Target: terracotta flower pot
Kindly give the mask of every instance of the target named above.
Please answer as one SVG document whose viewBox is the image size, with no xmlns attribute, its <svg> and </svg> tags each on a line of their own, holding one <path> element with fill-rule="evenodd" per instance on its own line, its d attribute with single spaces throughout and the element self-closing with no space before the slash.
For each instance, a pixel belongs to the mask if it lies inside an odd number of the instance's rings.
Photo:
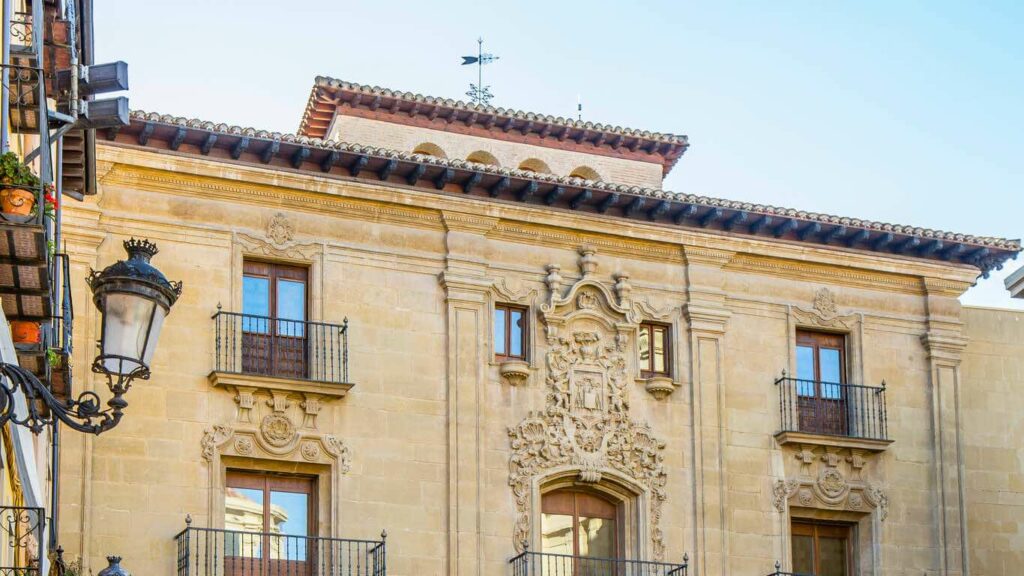
<svg viewBox="0 0 1024 576">
<path fill-rule="evenodd" d="M 12 338 L 15 343 L 40 343 L 40 326 L 38 322 L 24 321 L 10 321 Z"/>
<path fill-rule="evenodd" d="M 5 188 L 0 191 L 0 208 L 5 213 L 20 215 L 29 215 L 34 207 L 36 199 L 33 191 L 16 188 Z"/>
</svg>

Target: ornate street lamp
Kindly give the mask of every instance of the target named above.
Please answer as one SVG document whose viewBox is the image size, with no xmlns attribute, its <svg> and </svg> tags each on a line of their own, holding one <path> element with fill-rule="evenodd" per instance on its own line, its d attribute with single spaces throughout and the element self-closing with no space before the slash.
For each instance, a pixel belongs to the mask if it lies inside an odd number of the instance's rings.
<svg viewBox="0 0 1024 576">
<path fill-rule="evenodd" d="M 115 427 L 119 422 L 127 405 L 124 397 L 134 379 L 149 379 L 149 366 L 166 316 L 181 293 L 182 283 L 170 281 L 149 262 L 158 251 L 154 243 L 133 238 L 123 243 L 130 258 L 115 263 L 100 272 L 92 270 L 87 280 L 93 292 L 93 299 L 102 316 L 102 330 L 99 345 L 100 352 L 93 362 L 92 371 L 106 376 L 112 397 L 108 400 L 106 409 L 101 409 L 99 396 L 95 392 L 87 391 L 65 402 L 55 398 L 47 387 L 30 372 L 14 364 L 0 363 L 0 372 L 8 378 L 0 384 L 0 425 L 8 421 L 25 426 L 37 434 L 57 419 L 75 430 L 97 434 Z M 14 399 L 19 390 L 27 400 L 28 415 L 23 418 L 16 415 Z M 42 414 L 40 404 L 49 409 L 49 415 Z"/>
</svg>

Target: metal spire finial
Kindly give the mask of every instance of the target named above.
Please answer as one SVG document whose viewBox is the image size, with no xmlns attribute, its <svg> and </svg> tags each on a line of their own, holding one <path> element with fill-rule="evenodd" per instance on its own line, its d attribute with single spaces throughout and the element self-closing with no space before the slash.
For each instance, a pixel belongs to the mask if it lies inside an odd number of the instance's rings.
<svg viewBox="0 0 1024 576">
<path fill-rule="evenodd" d="M 482 50 L 483 39 L 479 36 L 478 41 L 478 56 L 462 56 L 463 61 L 462 65 L 478 64 L 478 83 L 474 84 L 470 83 L 470 90 L 466 92 L 472 102 L 478 105 L 489 105 L 493 95 L 490 91 L 490 86 L 483 85 L 482 78 L 482 70 L 484 65 L 491 63 L 499 59 L 499 57 L 489 53 L 484 53 Z"/>
</svg>

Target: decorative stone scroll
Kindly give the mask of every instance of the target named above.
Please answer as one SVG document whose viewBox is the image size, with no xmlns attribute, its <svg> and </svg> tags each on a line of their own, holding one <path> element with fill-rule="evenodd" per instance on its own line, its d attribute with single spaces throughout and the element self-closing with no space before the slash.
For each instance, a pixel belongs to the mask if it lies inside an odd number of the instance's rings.
<svg viewBox="0 0 1024 576">
<path fill-rule="evenodd" d="M 532 412 L 516 426 L 509 429 L 512 450 L 509 482 L 514 495 L 517 513 L 513 540 L 518 548 L 530 540 L 531 512 L 530 507 L 534 484 L 554 469 L 577 469 L 579 483 L 599 483 L 606 474 L 624 475 L 647 491 L 649 532 L 655 559 L 664 558 L 663 534 L 659 526 L 667 478 L 663 463 L 664 442 L 658 439 L 648 424 L 632 421 L 629 416 L 629 383 L 633 381 L 628 372 L 635 369 L 627 360 L 628 345 L 636 334 L 639 318 L 629 300 L 628 276 L 620 274 L 613 289 L 594 279 L 598 261 L 593 250 L 585 247 L 581 252 L 580 267 L 583 278 L 563 293 L 559 266 L 547 266 L 548 298 L 539 306 L 548 347 L 545 357 L 545 410 Z"/>
<path fill-rule="evenodd" d="M 813 445 L 801 445 L 791 454 L 800 470 L 790 478 L 777 480 L 773 487 L 773 505 L 780 512 L 786 512 L 787 505 L 830 510 L 869 513 L 877 509 L 881 520 L 885 520 L 888 513 L 888 497 L 880 487 L 865 477 L 865 470 L 874 458 L 872 454 L 864 450 Z"/>
<path fill-rule="evenodd" d="M 828 287 L 822 287 L 815 292 L 812 309 L 806 310 L 794 307 L 791 312 L 798 324 L 814 327 L 819 327 L 847 331 L 852 330 L 858 318 L 855 314 L 847 315 L 840 315 L 836 303 L 834 294 Z"/>
</svg>

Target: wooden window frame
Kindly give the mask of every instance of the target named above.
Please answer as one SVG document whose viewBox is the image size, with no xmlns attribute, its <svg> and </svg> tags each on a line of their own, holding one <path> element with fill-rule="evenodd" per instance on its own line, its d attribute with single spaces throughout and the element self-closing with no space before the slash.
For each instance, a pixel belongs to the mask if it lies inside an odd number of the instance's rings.
<svg viewBox="0 0 1024 576">
<path fill-rule="evenodd" d="M 813 546 L 813 556 L 816 570 L 818 568 L 817 561 L 820 557 L 819 548 L 819 536 L 845 539 L 846 544 L 846 552 L 847 574 L 851 576 L 857 575 L 856 568 L 857 564 L 855 556 L 856 549 L 855 545 L 856 531 L 856 525 L 825 522 L 794 518 L 790 524 L 790 536 L 807 536 L 812 538 Z"/>
<path fill-rule="evenodd" d="M 529 316 L 529 307 L 519 305 L 502 303 L 496 303 L 493 308 L 493 314 L 503 313 L 505 317 L 504 344 L 505 355 L 497 352 L 498 349 L 497 342 L 494 342 L 494 356 L 497 361 L 528 361 L 529 357 L 530 327 Z M 522 355 L 515 355 L 509 354 L 512 348 L 512 330 L 511 321 L 512 311 L 518 311 L 522 313 L 523 321 L 521 340 L 521 345 Z M 492 324 L 495 318 L 492 314 Z M 494 330 L 492 325 L 492 339 Z"/>
<path fill-rule="evenodd" d="M 277 300 L 278 296 L 277 283 L 279 279 L 302 282 L 304 286 L 303 294 L 304 298 L 303 308 L 305 322 L 309 322 L 310 304 L 310 268 L 306 266 L 251 259 L 245 258 L 243 262 L 243 277 L 267 278 L 268 282 L 268 309 L 267 317 L 277 320 Z"/>
<path fill-rule="evenodd" d="M 614 555 L 611 559 L 616 559 L 622 556 L 621 548 L 623 537 L 622 532 L 624 528 L 623 512 L 621 504 L 599 493 L 583 490 L 568 488 L 561 488 L 542 495 L 541 500 L 541 514 L 554 514 L 572 516 L 573 550 L 572 556 L 580 557 L 580 549 L 579 520 L 581 516 L 606 520 L 611 520 L 614 527 L 612 548 Z M 606 505 L 613 509 L 611 517 L 599 515 L 603 512 L 592 509 L 584 510 L 588 501 L 592 504 Z M 564 502 L 570 498 L 572 502 Z"/>
<path fill-rule="evenodd" d="M 671 324 L 652 322 L 642 322 L 639 328 L 639 332 L 647 332 L 650 349 L 649 350 L 649 356 L 646 362 L 646 366 L 640 365 L 642 378 L 662 377 L 672 377 L 672 339 Z M 664 330 L 663 344 L 665 355 L 665 371 L 654 371 L 654 348 L 655 328 L 660 328 Z M 638 360 L 641 364 L 645 361 L 639 358 L 639 347 L 638 349 Z M 638 342 L 640 335 L 638 332 Z"/>
<path fill-rule="evenodd" d="M 266 523 L 271 516 L 271 509 L 270 494 L 272 490 L 306 494 L 308 498 L 307 505 L 307 538 L 313 538 L 317 536 L 318 486 L 319 478 L 314 476 L 245 470 L 227 469 L 226 475 L 225 489 L 237 488 L 261 490 L 263 494 L 263 516 L 264 524 L 263 533 L 270 533 Z"/>
<path fill-rule="evenodd" d="M 813 380 L 816 384 L 816 394 L 820 395 L 821 373 L 821 367 L 820 352 L 822 348 L 839 350 L 840 376 L 840 382 L 825 382 L 829 384 L 847 384 L 847 373 L 848 369 L 847 362 L 847 335 L 843 333 L 817 331 L 802 329 L 796 329 L 796 347 L 809 347 L 813 349 L 814 359 L 814 376 Z M 800 374 L 798 365 L 796 374 Z"/>
</svg>

